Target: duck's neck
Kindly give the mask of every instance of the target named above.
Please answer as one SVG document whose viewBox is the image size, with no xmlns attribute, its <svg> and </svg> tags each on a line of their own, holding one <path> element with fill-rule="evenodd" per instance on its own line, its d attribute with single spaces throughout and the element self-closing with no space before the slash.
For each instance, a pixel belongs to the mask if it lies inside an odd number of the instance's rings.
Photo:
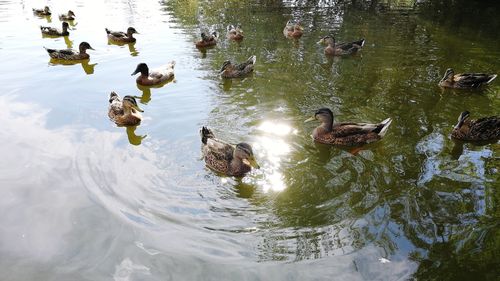
<svg viewBox="0 0 500 281">
<path fill-rule="evenodd" d="M 62 27 L 62 32 L 65 32 L 63 33 L 67 32 L 68 26 L 64 25 Z"/>
<path fill-rule="evenodd" d="M 129 38 L 133 38 L 133 33 L 129 31 L 127 33 L 127 37 Z"/>
<path fill-rule="evenodd" d="M 333 118 L 328 120 L 323 120 L 323 121 L 319 127 L 321 127 L 324 131 L 329 132 L 331 132 L 333 129 Z"/>
<path fill-rule="evenodd" d="M 88 50 L 84 47 L 79 47 L 79 50 L 80 54 L 86 54 L 86 50 Z"/>
</svg>

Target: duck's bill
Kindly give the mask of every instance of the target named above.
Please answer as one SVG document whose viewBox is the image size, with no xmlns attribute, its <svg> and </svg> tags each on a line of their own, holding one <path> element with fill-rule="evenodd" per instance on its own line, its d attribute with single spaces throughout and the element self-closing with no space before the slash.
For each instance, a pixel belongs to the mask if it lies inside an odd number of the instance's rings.
<svg viewBox="0 0 500 281">
<path fill-rule="evenodd" d="M 313 116 L 304 121 L 304 123 L 305 123 L 316 120 L 315 116 Z"/>
<path fill-rule="evenodd" d="M 94 48 L 91 47 L 88 49 L 92 50 L 96 50 Z"/>
<path fill-rule="evenodd" d="M 256 169 L 260 169 L 260 167 L 253 156 L 249 158 L 244 160 L 244 161 L 248 163 L 247 164 Z"/>
<path fill-rule="evenodd" d="M 321 39 L 316 43 L 319 44 L 324 44 L 324 42 L 325 42 L 323 38 Z"/>
<path fill-rule="evenodd" d="M 135 74 L 139 73 L 139 70 L 136 69 L 131 75 L 132 76 L 137 75 Z"/>
</svg>

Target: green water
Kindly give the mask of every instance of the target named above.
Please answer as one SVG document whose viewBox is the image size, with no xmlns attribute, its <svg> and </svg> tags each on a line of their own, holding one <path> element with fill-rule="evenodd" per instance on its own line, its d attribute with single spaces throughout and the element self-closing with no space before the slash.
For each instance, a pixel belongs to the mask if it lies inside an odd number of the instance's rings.
<svg viewBox="0 0 500 281">
<path fill-rule="evenodd" d="M 0 270 L 3 280 L 441 280 L 498 280 L 500 265 L 499 188 L 500 148 L 498 144 L 478 145 L 454 142 L 448 137 L 461 111 L 468 109 L 474 118 L 500 114 L 500 80 L 479 91 L 441 90 L 436 84 L 449 66 L 457 71 L 500 72 L 499 4 L 493 3 L 473 4 L 460 1 L 416 4 L 412 1 L 164 1 L 53 1 L 48 2 L 55 15 L 71 9 L 77 14 L 68 38 L 42 38 L 38 25 L 61 26 L 57 16 L 37 18 L 30 11 L 45 4 L 37 1 L 0 1 L 0 56 L 3 70 L 0 79 L 0 154 Z M 330 107 L 339 121 L 378 122 L 390 116 L 394 120 L 385 138 L 353 155 L 347 150 L 314 143 L 309 135 L 317 124 L 302 122 L 321 107 Z M 211 127 L 218 137 L 234 143 L 245 141 L 252 145 L 261 168 L 241 180 L 218 177 L 202 163 L 198 130 L 203 125 Z M 126 129 L 117 127 L 106 117 L 109 92 L 137 96 L 145 118 L 139 127 Z M 140 61 L 154 67 L 176 60 L 175 80 L 160 88 L 138 88 L 131 74 Z M 56 48 L 76 47 L 85 40 L 96 49 L 85 64 L 63 65 L 52 63 L 43 47 Z M 355 56 L 330 59 L 316 42 L 329 33 L 343 41 L 366 38 L 364 49 Z M 224 60 L 242 61 L 252 55 L 258 56 L 254 74 L 244 79 L 224 81 L 217 74 Z M 109 45 L 104 29 L 123 30 L 132 25 L 140 32 L 135 45 Z M 202 29 L 217 30 L 222 37 L 216 47 L 202 53 L 193 46 Z M 306 31 L 300 40 L 284 39 L 282 29 L 289 18 L 300 19 Z M 240 44 L 224 39 L 226 25 L 241 23 L 246 38 Z"/>
</svg>

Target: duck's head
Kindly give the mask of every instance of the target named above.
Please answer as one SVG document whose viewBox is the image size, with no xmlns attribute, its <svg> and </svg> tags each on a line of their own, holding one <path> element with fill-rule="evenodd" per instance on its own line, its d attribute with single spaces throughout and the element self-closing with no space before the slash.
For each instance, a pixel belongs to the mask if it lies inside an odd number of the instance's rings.
<svg viewBox="0 0 500 281">
<path fill-rule="evenodd" d="M 110 94 L 109 99 L 109 103 L 111 103 L 116 100 L 119 100 L 119 96 L 118 95 L 116 92 L 112 91 Z"/>
<path fill-rule="evenodd" d="M 130 26 L 127 30 L 127 34 L 139 34 L 136 30 L 135 28 L 131 27 Z"/>
<path fill-rule="evenodd" d="M 254 168 L 259 169 L 260 167 L 256 161 L 255 157 L 254 156 L 253 151 L 250 145 L 246 143 L 239 143 L 238 145 L 237 143 L 234 153 L 233 157 L 240 159 L 244 163 Z"/>
<path fill-rule="evenodd" d="M 441 82 L 443 82 L 451 79 L 454 75 L 454 70 L 452 68 L 448 68 L 445 73 L 443 77 L 440 81 Z"/>
<path fill-rule="evenodd" d="M 234 25 L 231 24 L 227 26 L 227 31 L 230 31 L 228 32 L 235 30 L 235 29 Z"/>
<path fill-rule="evenodd" d="M 300 22 L 296 22 L 298 23 L 295 23 L 294 28 L 295 31 L 303 31 L 304 29 Z"/>
<path fill-rule="evenodd" d="M 334 119 L 332 111 L 328 108 L 322 108 L 318 110 L 317 110 L 313 116 L 306 120 L 304 121 L 307 122 L 308 122 L 316 120 L 320 121 L 322 123 L 329 123 L 333 122 L 333 118 Z"/>
<path fill-rule="evenodd" d="M 228 67 L 232 64 L 231 63 L 229 60 L 225 60 L 227 61 L 224 61 L 220 71 L 220 73 L 224 72 L 227 68 Z"/>
<path fill-rule="evenodd" d="M 239 33 L 243 33 L 242 26 L 241 24 L 237 24 L 236 29 Z"/>
<path fill-rule="evenodd" d="M 286 26 L 289 27 L 293 26 L 294 24 L 292 19 L 291 19 L 287 21 Z"/>
<path fill-rule="evenodd" d="M 318 44 L 322 44 L 325 45 L 325 44 L 329 45 L 333 45 L 335 44 L 335 40 L 334 36 L 330 35 L 329 35 L 322 37 L 318 42 Z"/>
<path fill-rule="evenodd" d="M 69 10 L 68 12 L 68 16 L 76 17 L 74 16 L 76 16 L 72 10 Z"/>
<path fill-rule="evenodd" d="M 85 42 L 81 42 L 79 46 L 80 52 L 84 52 L 89 49 L 92 50 L 96 50 L 92 48 L 89 43 Z"/>
<path fill-rule="evenodd" d="M 470 112 L 468 111 L 463 111 L 458 118 L 458 122 L 454 127 L 455 130 L 457 130 L 461 128 L 465 121 L 469 118 L 470 114 Z"/>
<path fill-rule="evenodd" d="M 132 76 L 135 75 L 140 72 L 142 76 L 143 75 L 149 75 L 149 69 L 146 63 L 139 63 L 136 68 L 135 71 L 131 74 Z"/>
<path fill-rule="evenodd" d="M 143 110 L 139 108 L 135 98 L 132 96 L 128 96 L 128 95 L 123 98 L 122 103 L 124 107 L 125 108 L 129 108 L 136 111 L 143 112 L 144 112 Z"/>
<path fill-rule="evenodd" d="M 50 13 L 50 8 L 47 6 L 44 7 L 44 12 L 46 13 Z"/>
</svg>

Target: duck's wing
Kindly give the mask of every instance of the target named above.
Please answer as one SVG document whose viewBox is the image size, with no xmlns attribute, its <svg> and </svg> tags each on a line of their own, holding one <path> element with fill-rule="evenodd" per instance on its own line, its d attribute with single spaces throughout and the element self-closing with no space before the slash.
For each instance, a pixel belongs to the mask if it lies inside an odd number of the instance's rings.
<svg viewBox="0 0 500 281">
<path fill-rule="evenodd" d="M 362 134 L 375 133 L 379 134 L 383 131 L 384 127 L 388 127 L 392 121 L 390 118 L 389 118 L 377 124 L 365 123 L 359 123 L 349 122 L 337 123 L 333 125 L 333 132 L 332 132 L 335 137 L 345 137 L 353 135 L 358 135 Z M 384 133 L 385 135 L 385 130 Z"/>
<path fill-rule="evenodd" d="M 491 139 L 491 140 L 500 138 L 500 116 L 493 116 L 481 118 L 475 121 L 471 126 L 470 135 L 477 139 Z"/>
<path fill-rule="evenodd" d="M 213 138 L 209 138 L 204 146 L 204 148 L 205 154 L 209 154 L 213 156 L 216 159 L 222 161 L 231 161 L 233 158 L 234 147 L 231 145 L 220 140 Z"/>
<path fill-rule="evenodd" d="M 175 61 L 173 61 L 171 62 L 158 68 L 152 69 L 149 75 L 152 79 L 153 78 L 159 79 L 167 77 L 172 77 L 174 73 Z"/>
<path fill-rule="evenodd" d="M 120 38 L 125 37 L 127 37 L 127 34 L 125 32 L 115 31 L 110 30 L 106 28 L 105 27 L 106 32 L 108 35 L 112 35 L 112 36 Z"/>
<path fill-rule="evenodd" d="M 234 68 L 238 70 L 239 71 L 244 71 L 248 67 L 252 67 L 252 69 L 256 61 L 256 56 L 254 55 L 250 57 L 246 61 L 240 64 L 235 65 Z"/>
<path fill-rule="evenodd" d="M 62 49 L 60 50 L 56 50 L 58 53 L 66 55 L 74 55 L 78 53 L 75 50 L 71 49 Z"/>
<path fill-rule="evenodd" d="M 497 75 L 492 75 L 481 73 L 465 73 L 461 74 L 458 74 L 454 75 L 453 79 L 460 87 L 464 87 L 473 88 L 481 86 L 482 84 L 486 84 L 490 82 L 497 77 L 495 76 Z"/>
<path fill-rule="evenodd" d="M 44 26 L 40 26 L 41 31 L 44 33 L 59 33 L 58 29 L 53 27 Z"/>
</svg>

